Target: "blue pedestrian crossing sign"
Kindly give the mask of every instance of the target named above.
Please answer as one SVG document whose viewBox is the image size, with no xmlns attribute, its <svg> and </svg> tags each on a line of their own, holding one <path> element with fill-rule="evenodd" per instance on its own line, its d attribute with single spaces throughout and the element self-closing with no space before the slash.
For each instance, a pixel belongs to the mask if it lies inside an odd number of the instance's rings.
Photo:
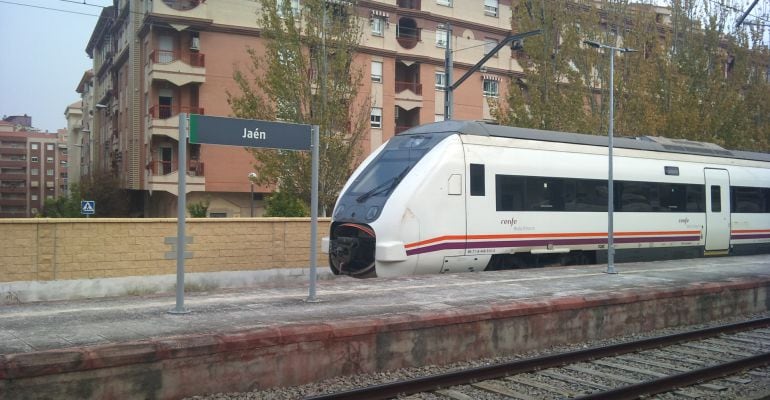
<svg viewBox="0 0 770 400">
<path fill-rule="evenodd" d="M 88 201 L 85 200 L 81 201 L 81 214 L 87 215 L 91 215 L 95 214 L 95 201 Z"/>
</svg>

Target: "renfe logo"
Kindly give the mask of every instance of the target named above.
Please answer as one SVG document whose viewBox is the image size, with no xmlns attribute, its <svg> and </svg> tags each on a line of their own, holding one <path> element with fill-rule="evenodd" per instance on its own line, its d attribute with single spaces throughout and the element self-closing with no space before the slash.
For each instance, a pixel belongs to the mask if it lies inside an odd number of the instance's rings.
<svg viewBox="0 0 770 400">
<path fill-rule="evenodd" d="M 510 218 L 508 219 L 504 219 L 500 220 L 500 224 L 503 225 L 510 225 L 512 226 L 517 224 L 518 222 L 518 220 L 514 218 Z"/>
<path fill-rule="evenodd" d="M 679 219 L 678 222 L 684 224 L 688 224 L 690 222 L 689 218 L 681 218 L 683 219 Z"/>
</svg>

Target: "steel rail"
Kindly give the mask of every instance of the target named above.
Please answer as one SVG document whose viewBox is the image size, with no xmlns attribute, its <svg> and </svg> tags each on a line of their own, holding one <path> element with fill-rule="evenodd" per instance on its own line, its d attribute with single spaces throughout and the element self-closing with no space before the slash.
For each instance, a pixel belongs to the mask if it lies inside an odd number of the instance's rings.
<svg viewBox="0 0 770 400">
<path fill-rule="evenodd" d="M 442 388 L 467 384 L 472 382 L 495 379 L 506 376 L 550 368 L 595 359 L 672 345 L 683 342 L 696 340 L 763 327 L 770 326 L 770 318 L 760 318 L 747 321 L 713 327 L 687 332 L 661 336 L 634 341 L 567 352 L 457 371 L 344 391 L 308 397 L 304 400 L 388 399 L 403 395 L 432 391 Z"/>
<path fill-rule="evenodd" d="M 575 400 L 613 400 L 636 399 L 642 396 L 666 392 L 677 388 L 689 386 L 701 382 L 708 381 L 749 369 L 757 368 L 770 364 L 770 352 L 757 355 L 678 374 L 650 380 L 602 392 L 576 397 Z"/>
</svg>

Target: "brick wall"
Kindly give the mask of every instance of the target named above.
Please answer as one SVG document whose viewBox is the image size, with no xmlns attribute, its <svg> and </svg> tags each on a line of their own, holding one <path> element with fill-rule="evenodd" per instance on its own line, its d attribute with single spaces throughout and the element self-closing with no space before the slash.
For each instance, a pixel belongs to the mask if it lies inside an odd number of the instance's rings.
<svg viewBox="0 0 770 400">
<path fill-rule="evenodd" d="M 176 273 L 176 255 L 174 245 L 177 229 L 176 219 L 4 219 L 0 220 L 0 282 L 82 279 L 171 274 Z M 281 268 L 309 267 L 310 220 L 306 218 L 267 218 L 261 219 L 234 218 L 228 219 L 187 219 L 186 234 L 192 241 L 185 249 L 193 255 L 185 263 L 186 272 L 252 271 Z M 318 228 L 318 247 L 322 236 L 328 236 L 329 219 L 321 219 Z M 327 256 L 318 251 L 318 268 L 328 267 Z"/>
</svg>

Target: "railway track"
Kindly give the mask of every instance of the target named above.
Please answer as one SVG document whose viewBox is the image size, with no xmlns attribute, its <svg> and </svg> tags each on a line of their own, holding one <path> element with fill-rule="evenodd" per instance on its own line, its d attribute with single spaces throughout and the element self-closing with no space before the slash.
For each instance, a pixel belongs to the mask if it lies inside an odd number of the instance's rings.
<svg viewBox="0 0 770 400">
<path fill-rule="evenodd" d="M 414 398 L 462 400 L 481 399 L 519 399 L 523 400 L 567 398 L 584 399 L 630 399 L 664 393 L 670 398 L 694 399 L 718 395 L 727 385 L 747 383 L 745 379 L 730 377 L 741 372 L 770 365 L 770 318 L 762 318 L 743 322 L 623 343 L 585 349 L 457 371 L 307 398 L 305 400 L 384 399 L 420 394 Z M 759 378 L 769 378 L 762 372 L 752 372 Z"/>
</svg>

